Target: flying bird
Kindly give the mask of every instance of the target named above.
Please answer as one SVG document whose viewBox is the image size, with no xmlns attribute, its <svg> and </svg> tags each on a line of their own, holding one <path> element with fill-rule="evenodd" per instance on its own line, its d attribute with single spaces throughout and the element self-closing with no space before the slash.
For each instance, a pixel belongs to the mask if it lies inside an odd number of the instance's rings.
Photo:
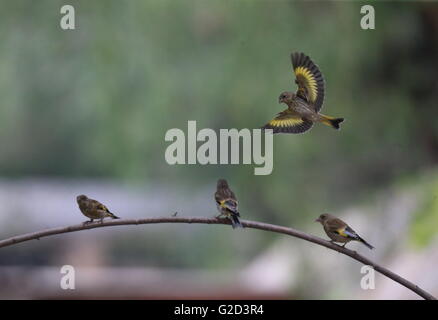
<svg viewBox="0 0 438 320">
<path fill-rule="evenodd" d="M 77 197 L 77 201 L 80 210 L 86 217 L 90 218 L 89 223 L 93 222 L 95 219 L 99 219 L 102 223 L 104 218 L 109 217 L 113 219 L 121 219 L 110 212 L 108 208 L 97 200 L 91 199 L 84 195 L 78 195 Z"/>
<path fill-rule="evenodd" d="M 343 248 L 349 241 L 357 241 L 361 242 L 370 249 L 375 248 L 367 242 L 362 238 L 349 226 L 345 222 L 338 218 L 337 218 L 330 214 L 326 213 L 321 215 L 314 222 L 320 222 L 323 226 L 326 233 L 331 240 L 331 242 L 335 242 L 344 243 Z"/>
<path fill-rule="evenodd" d="M 217 190 L 215 194 L 215 199 L 217 206 L 217 208 L 220 213 L 217 217 L 225 216 L 231 220 L 232 225 L 233 229 L 238 228 L 244 228 L 239 219 L 240 215 L 238 209 L 238 202 L 234 193 L 229 187 L 227 181 L 224 179 L 219 179 L 217 183 Z"/>
<path fill-rule="evenodd" d="M 287 91 L 280 94 L 279 99 L 279 103 L 285 103 L 289 108 L 277 114 L 277 116 L 266 124 L 262 129 L 272 129 L 274 133 L 290 133 L 294 134 L 303 133 L 309 130 L 315 122 L 320 122 L 333 128 L 340 129 L 339 125 L 345 119 L 330 117 L 319 113 L 323 105 L 324 100 L 325 86 L 324 78 L 317 65 L 306 55 L 302 53 L 295 52 L 291 54 L 291 57 L 295 79 L 298 89 L 295 93 Z"/>
</svg>

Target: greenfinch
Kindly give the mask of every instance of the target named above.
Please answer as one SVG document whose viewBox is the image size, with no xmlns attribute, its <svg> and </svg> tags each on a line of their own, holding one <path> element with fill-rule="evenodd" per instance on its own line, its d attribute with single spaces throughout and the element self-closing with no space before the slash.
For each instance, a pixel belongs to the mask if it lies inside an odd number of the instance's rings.
<svg viewBox="0 0 438 320">
<path fill-rule="evenodd" d="M 240 215 L 238 209 L 238 202 L 234 193 L 229 187 L 227 181 L 224 179 L 219 179 L 217 183 L 217 190 L 215 194 L 215 199 L 217 206 L 217 208 L 220 213 L 217 217 L 225 216 L 231 220 L 232 225 L 233 229 L 238 228 L 244 228 L 239 219 Z"/>
<path fill-rule="evenodd" d="M 93 222 L 95 219 L 99 219 L 102 223 L 104 218 L 109 217 L 113 219 L 121 219 L 110 212 L 108 208 L 97 200 L 91 199 L 84 195 L 78 195 L 77 198 L 77 202 L 80 210 L 86 217 L 90 218 L 89 223 Z"/>
<path fill-rule="evenodd" d="M 327 116 L 319 113 L 323 105 L 324 99 L 325 87 L 324 78 L 317 65 L 306 55 L 302 53 L 295 52 L 291 54 L 291 59 L 295 76 L 295 82 L 299 88 L 295 93 L 287 91 L 280 94 L 279 99 L 279 103 L 284 103 L 289 107 L 281 112 L 272 120 L 265 125 L 262 129 L 272 129 L 274 133 L 290 133 L 294 134 L 303 133 L 309 130 L 315 122 L 319 122 L 336 129 L 340 129 L 339 124 L 345 120 L 342 118 L 336 118 Z"/>
<path fill-rule="evenodd" d="M 349 226 L 345 222 L 338 218 L 328 213 L 323 213 L 325 214 L 320 215 L 318 219 L 315 220 L 315 222 L 320 222 L 322 225 L 326 233 L 331 240 L 331 242 L 335 242 L 344 243 L 343 248 L 349 241 L 357 241 L 361 242 L 370 249 L 375 248 L 367 242 L 362 238 Z"/>
</svg>

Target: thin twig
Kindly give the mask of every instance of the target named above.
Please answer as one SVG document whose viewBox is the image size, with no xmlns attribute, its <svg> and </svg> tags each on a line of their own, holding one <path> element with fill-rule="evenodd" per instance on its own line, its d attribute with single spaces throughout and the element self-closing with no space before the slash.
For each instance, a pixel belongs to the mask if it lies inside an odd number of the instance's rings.
<svg viewBox="0 0 438 320">
<path fill-rule="evenodd" d="M 154 224 L 161 223 L 170 223 L 223 224 L 231 224 L 227 219 L 210 218 L 198 217 L 153 217 L 155 218 L 109 220 L 108 221 L 74 225 L 66 227 L 53 228 L 41 231 L 20 235 L 6 239 L 0 241 L 0 248 L 17 244 L 23 242 L 38 239 L 49 236 L 59 234 L 104 227 L 127 225 Z M 430 300 L 436 300 L 436 298 L 413 283 L 396 274 L 388 269 L 379 265 L 371 260 L 363 256 L 352 250 L 340 246 L 313 235 L 301 231 L 286 227 L 259 222 L 245 220 L 241 220 L 243 227 L 284 234 L 302 239 L 331 249 L 348 256 L 366 265 L 372 266 L 374 269 L 387 277 L 409 289 L 425 299 Z"/>
</svg>

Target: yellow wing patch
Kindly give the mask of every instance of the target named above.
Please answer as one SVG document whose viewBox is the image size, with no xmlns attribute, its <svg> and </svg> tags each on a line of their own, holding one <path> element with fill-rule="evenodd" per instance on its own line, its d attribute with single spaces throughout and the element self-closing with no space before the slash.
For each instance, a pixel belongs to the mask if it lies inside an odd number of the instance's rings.
<svg viewBox="0 0 438 320">
<path fill-rule="evenodd" d="M 288 119 L 274 119 L 269 122 L 269 125 L 276 127 L 293 127 L 302 124 L 304 121 L 300 118 L 290 118 Z"/>
<path fill-rule="evenodd" d="M 348 234 L 345 233 L 345 228 L 341 228 L 337 230 L 337 233 L 342 236 L 345 237 L 349 237 Z"/>
<path fill-rule="evenodd" d="M 317 83 L 315 78 L 309 69 L 301 66 L 299 67 L 298 67 L 294 70 L 297 80 L 300 89 L 306 88 L 307 89 L 305 93 L 308 97 L 311 102 L 315 102 L 317 97 L 318 92 L 317 87 Z"/>
<path fill-rule="evenodd" d="M 272 129 L 274 134 L 277 133 L 291 133 L 293 134 L 302 133 L 308 130 L 312 127 L 313 123 L 304 119 L 299 116 L 293 111 L 287 108 L 285 111 L 278 113 L 277 117 L 268 122 L 262 129 Z"/>
<path fill-rule="evenodd" d="M 310 57 L 302 53 L 296 52 L 291 54 L 291 58 L 295 77 L 295 82 L 298 86 L 297 96 L 311 103 L 316 112 L 320 111 L 323 104 L 325 92 L 325 85 L 323 76 L 316 64 L 314 64 Z"/>
<path fill-rule="evenodd" d="M 100 204 L 96 207 L 100 210 L 102 210 L 106 212 L 109 212 L 108 208 L 104 205 L 102 204 Z"/>
</svg>

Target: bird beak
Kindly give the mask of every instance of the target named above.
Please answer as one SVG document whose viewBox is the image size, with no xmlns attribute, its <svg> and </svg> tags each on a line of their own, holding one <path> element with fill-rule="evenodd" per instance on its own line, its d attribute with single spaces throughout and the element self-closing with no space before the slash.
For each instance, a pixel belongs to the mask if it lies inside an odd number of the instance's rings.
<svg viewBox="0 0 438 320">
<path fill-rule="evenodd" d="M 283 101 L 281 98 L 279 98 L 278 102 L 280 105 Z"/>
<path fill-rule="evenodd" d="M 313 222 L 321 222 L 320 218 L 318 218 Z"/>
</svg>

